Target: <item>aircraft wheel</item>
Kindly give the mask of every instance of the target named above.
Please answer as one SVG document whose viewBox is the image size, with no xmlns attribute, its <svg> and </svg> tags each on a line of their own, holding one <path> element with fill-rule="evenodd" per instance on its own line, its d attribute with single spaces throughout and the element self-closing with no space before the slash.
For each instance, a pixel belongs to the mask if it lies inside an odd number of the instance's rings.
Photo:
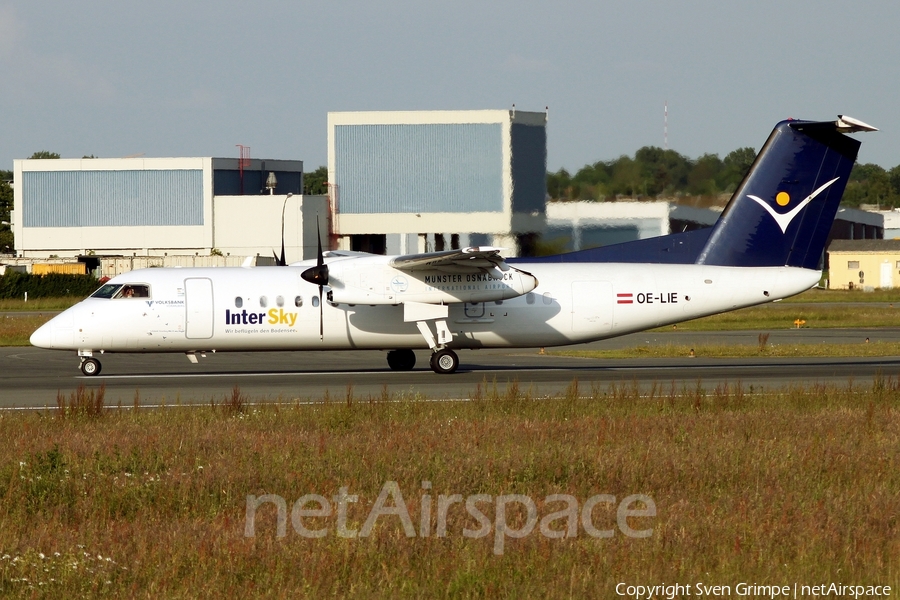
<svg viewBox="0 0 900 600">
<path fill-rule="evenodd" d="M 451 374 L 455 372 L 459 365 L 459 359 L 457 355 L 453 350 L 448 349 L 444 349 L 433 353 L 430 361 L 431 367 L 435 373 L 442 374 Z"/>
<path fill-rule="evenodd" d="M 416 361 L 415 353 L 409 349 L 401 349 L 388 352 L 387 357 L 387 361 L 390 368 L 397 371 L 408 371 L 414 368 Z"/>
<path fill-rule="evenodd" d="M 81 364 L 80 368 L 82 372 L 85 376 L 95 376 L 99 374 L 101 370 L 101 365 L 99 361 L 93 358 L 86 358 Z"/>
</svg>

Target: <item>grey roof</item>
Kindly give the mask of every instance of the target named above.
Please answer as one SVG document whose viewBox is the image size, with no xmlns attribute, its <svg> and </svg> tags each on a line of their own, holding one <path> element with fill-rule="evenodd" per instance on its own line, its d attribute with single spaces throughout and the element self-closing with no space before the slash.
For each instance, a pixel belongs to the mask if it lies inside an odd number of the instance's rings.
<svg viewBox="0 0 900 600">
<path fill-rule="evenodd" d="M 889 240 L 877 239 L 856 240 L 834 239 L 828 247 L 828 252 L 900 252 L 900 240 L 894 239 Z"/>
</svg>

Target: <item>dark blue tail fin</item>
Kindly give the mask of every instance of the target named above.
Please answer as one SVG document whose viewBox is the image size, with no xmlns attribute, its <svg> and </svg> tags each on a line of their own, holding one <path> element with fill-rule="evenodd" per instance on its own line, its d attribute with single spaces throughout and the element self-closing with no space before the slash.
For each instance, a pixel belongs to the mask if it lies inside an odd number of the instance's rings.
<svg viewBox="0 0 900 600">
<path fill-rule="evenodd" d="M 843 132 L 870 131 L 875 129 L 847 116 L 831 122 L 783 121 L 776 126 L 748 173 L 730 200 L 696 260 L 698 264 L 729 266 L 789 266 L 817 269 L 850 172 L 855 162 L 860 142 L 844 135 Z"/>
</svg>

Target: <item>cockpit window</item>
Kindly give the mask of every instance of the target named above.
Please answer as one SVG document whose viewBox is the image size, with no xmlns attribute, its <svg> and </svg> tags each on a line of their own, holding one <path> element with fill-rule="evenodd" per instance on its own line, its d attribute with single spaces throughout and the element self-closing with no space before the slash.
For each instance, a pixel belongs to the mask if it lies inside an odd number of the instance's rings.
<svg viewBox="0 0 900 600">
<path fill-rule="evenodd" d="M 92 298 L 103 298 L 107 299 L 112 298 L 115 293 L 122 287 L 120 284 L 106 284 L 102 286 L 91 295 Z"/>
<path fill-rule="evenodd" d="M 115 299 L 142 298 L 150 298 L 149 286 L 144 284 L 124 284 L 118 292 L 112 297 Z"/>
</svg>

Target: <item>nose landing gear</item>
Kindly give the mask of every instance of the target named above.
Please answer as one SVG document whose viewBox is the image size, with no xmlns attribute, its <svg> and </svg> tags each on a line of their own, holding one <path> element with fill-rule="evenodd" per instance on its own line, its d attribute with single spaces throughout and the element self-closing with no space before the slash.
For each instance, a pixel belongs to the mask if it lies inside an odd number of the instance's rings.
<svg viewBox="0 0 900 600">
<path fill-rule="evenodd" d="M 81 361 L 80 369 L 85 376 L 95 376 L 99 374 L 101 370 L 101 364 L 97 359 L 90 357 L 82 357 L 82 363 Z"/>
</svg>

